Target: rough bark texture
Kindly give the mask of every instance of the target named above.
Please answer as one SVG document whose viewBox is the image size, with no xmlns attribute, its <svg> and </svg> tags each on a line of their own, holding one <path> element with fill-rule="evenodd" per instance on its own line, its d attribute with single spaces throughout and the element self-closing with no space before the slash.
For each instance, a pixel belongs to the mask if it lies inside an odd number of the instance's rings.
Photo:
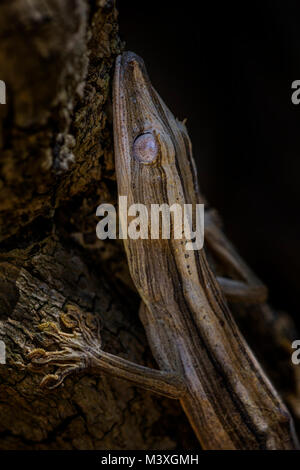
<svg viewBox="0 0 300 470">
<path fill-rule="evenodd" d="M 123 47 L 118 36 L 117 15 L 113 2 L 109 0 L 90 2 L 86 0 L 5 0 L 0 5 L 0 32 L 1 38 L 0 61 L 1 78 L 7 85 L 7 106 L 0 106 L 1 157 L 0 162 L 0 339 L 6 342 L 7 365 L 0 365 L 0 449 L 172 449 L 177 447 L 196 448 L 198 444 L 177 402 L 161 398 L 106 375 L 95 377 L 87 372 L 67 378 L 64 385 L 49 393 L 39 387 L 42 376 L 31 370 L 28 354 L 33 348 L 56 349 L 44 326 L 52 323 L 63 330 L 62 315 L 71 309 L 99 316 L 102 324 L 103 349 L 142 364 L 155 367 L 137 314 L 139 301 L 129 276 L 122 247 L 119 243 L 100 242 L 96 237 L 96 208 L 101 202 L 116 202 L 116 187 L 113 164 L 110 88 L 114 59 Z M 244 307 L 236 305 L 236 314 L 258 353 L 269 370 L 286 370 L 290 381 L 283 381 L 281 373 L 273 373 L 273 379 L 286 398 L 293 412 L 299 415 L 299 380 L 290 365 L 288 346 L 282 344 L 282 332 L 277 329 L 278 317 L 272 312 L 259 316 L 261 306 Z M 263 349 L 270 334 L 274 339 L 274 348 Z M 261 333 L 255 333 L 256 317 L 261 319 Z M 282 359 L 279 365 L 275 361 L 275 348 Z"/>
<path fill-rule="evenodd" d="M 143 330 L 137 319 L 137 295 L 129 289 L 125 298 L 118 277 L 130 283 L 119 245 L 100 244 L 95 235 L 96 218 L 95 211 L 100 202 L 114 202 L 116 193 L 113 159 L 109 95 L 113 63 L 122 46 L 118 37 L 117 14 L 112 1 L 89 2 L 84 0 L 56 0 L 27 2 L 16 0 L 2 3 L 0 10 L 1 49 L 0 54 L 1 77 L 7 84 L 7 106 L 0 107 L 1 117 L 0 235 L 1 241 L 0 286 L 0 338 L 6 342 L 7 364 L 0 366 L 0 449 L 42 449 L 169 448 L 194 444 L 195 440 L 178 403 L 136 389 L 131 385 L 104 375 L 100 379 L 86 374 L 67 379 L 65 385 L 50 393 L 38 387 L 42 376 L 29 370 L 27 354 L 35 347 L 51 348 L 51 342 L 39 327 L 47 322 L 55 322 L 60 326 L 60 315 L 70 307 L 99 315 L 103 326 L 102 335 L 105 350 L 144 364 L 153 365 Z"/>
</svg>

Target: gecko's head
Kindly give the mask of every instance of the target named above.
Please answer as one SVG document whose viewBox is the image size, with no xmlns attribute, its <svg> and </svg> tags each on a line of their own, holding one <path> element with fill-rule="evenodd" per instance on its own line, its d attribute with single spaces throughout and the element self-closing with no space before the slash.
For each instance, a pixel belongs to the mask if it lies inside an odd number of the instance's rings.
<svg viewBox="0 0 300 470">
<path fill-rule="evenodd" d="M 143 60 L 133 52 L 125 52 L 117 57 L 113 89 L 115 155 L 116 169 L 119 192 L 123 195 L 130 193 L 129 188 L 144 187 L 149 189 L 139 196 L 139 201 L 136 196 L 131 200 L 142 203 L 151 188 L 153 193 L 152 198 L 155 203 L 155 193 L 162 196 L 156 201 L 161 203 L 167 190 L 171 191 L 171 187 L 178 178 L 183 180 L 186 188 L 196 183 L 195 173 L 193 163 L 191 145 L 185 126 L 175 118 L 153 87 L 148 76 Z M 187 202 L 192 198 L 187 195 L 186 196 Z M 164 189 L 160 190 L 163 179 Z M 181 199 L 182 191 L 178 200 Z"/>
<path fill-rule="evenodd" d="M 177 122 L 172 114 L 157 94 L 150 81 L 146 70 L 144 62 L 139 56 L 132 52 L 125 52 L 117 58 L 116 63 L 113 92 L 114 98 L 114 126 L 115 138 L 117 138 L 116 147 L 122 143 L 122 148 L 120 151 L 122 158 L 133 159 L 138 163 L 145 165 L 154 165 L 158 164 L 164 153 L 167 158 L 174 158 L 174 146 L 170 137 L 170 120 Z"/>
</svg>

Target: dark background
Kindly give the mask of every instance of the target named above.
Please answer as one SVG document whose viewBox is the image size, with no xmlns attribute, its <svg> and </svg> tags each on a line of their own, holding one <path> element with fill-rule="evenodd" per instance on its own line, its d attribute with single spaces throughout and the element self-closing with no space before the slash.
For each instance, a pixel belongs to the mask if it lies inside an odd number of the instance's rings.
<svg viewBox="0 0 300 470">
<path fill-rule="evenodd" d="M 120 14 L 121 36 L 126 42 L 126 49 L 134 51 L 144 58 L 152 83 L 174 114 L 181 119 L 186 118 L 197 164 L 201 188 L 211 205 L 217 208 L 224 220 L 226 232 L 248 263 L 270 288 L 270 301 L 274 307 L 289 311 L 297 321 L 300 269 L 300 233 L 299 214 L 300 192 L 299 182 L 300 136 L 300 107 L 291 103 L 291 83 L 300 78 L 300 1 L 223 2 L 183 1 L 179 4 L 168 0 L 147 2 L 131 0 L 117 2 Z"/>
</svg>

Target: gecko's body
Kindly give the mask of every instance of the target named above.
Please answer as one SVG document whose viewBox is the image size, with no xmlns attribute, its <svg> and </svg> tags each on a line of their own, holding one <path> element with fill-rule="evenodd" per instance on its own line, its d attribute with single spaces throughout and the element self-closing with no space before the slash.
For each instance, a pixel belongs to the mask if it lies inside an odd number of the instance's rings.
<svg viewBox="0 0 300 470">
<path fill-rule="evenodd" d="M 60 385 L 68 375 L 89 370 L 96 374 L 108 373 L 151 391 L 180 401 L 197 436 L 204 449 L 292 449 L 297 445 L 290 414 L 263 372 L 239 331 L 223 297 L 223 292 L 232 301 L 263 302 L 266 296 L 266 290 L 236 253 L 209 213 L 206 221 L 205 234 L 208 247 L 226 267 L 217 281 L 209 266 L 203 250 L 187 251 L 184 239 L 126 239 L 124 242 L 132 278 L 143 301 L 140 313 L 152 351 L 160 370 L 146 367 L 104 351 L 101 345 L 101 330 L 98 316 L 89 314 L 74 305 L 68 305 L 59 318 L 64 330 L 54 322 L 41 323 L 38 328 L 53 341 L 51 350 L 33 349 L 29 354 L 31 370 L 48 371 L 40 384 L 52 389 Z M 150 204 L 195 204 L 203 202 L 199 193 L 190 142 L 185 126 L 175 119 L 153 88 L 149 80 L 142 60 L 133 53 L 125 53 L 117 58 L 113 90 L 115 154 L 119 195 L 128 197 L 128 205 L 141 202 L 149 208 Z M 56 368 L 54 374 L 49 367 Z"/>
<path fill-rule="evenodd" d="M 179 399 L 204 449 L 288 449 L 294 446 L 289 413 L 257 362 L 236 326 L 216 279 L 209 267 L 203 250 L 187 251 L 183 240 L 142 239 L 134 240 L 128 238 L 124 242 L 132 278 L 144 303 L 141 309 L 141 316 L 153 354 L 161 370 L 175 373 L 184 380 L 188 391 Z M 114 85 L 114 126 L 116 169 L 119 195 L 128 196 L 128 205 L 141 202 L 149 208 L 150 204 L 194 204 L 202 202 L 199 194 L 190 141 L 185 126 L 177 121 L 151 85 L 142 60 L 133 53 L 127 52 L 117 58 Z"/>
</svg>

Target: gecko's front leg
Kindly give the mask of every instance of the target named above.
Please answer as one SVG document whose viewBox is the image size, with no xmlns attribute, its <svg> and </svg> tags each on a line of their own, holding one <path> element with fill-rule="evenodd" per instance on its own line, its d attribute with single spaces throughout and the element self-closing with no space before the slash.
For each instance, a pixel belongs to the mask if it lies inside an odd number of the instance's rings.
<svg viewBox="0 0 300 470">
<path fill-rule="evenodd" d="M 53 351 L 46 351 L 40 348 L 32 350 L 28 356 L 30 360 L 30 369 L 39 372 L 46 373 L 40 384 L 48 389 L 53 389 L 59 386 L 67 376 L 89 370 L 95 375 L 106 373 L 131 382 L 135 385 L 170 398 L 177 399 L 184 395 L 186 388 L 185 384 L 178 374 L 157 370 L 139 365 L 125 359 L 106 352 L 101 349 L 100 321 L 95 315 L 84 313 L 74 306 L 69 305 L 67 313 L 63 313 L 60 318 L 61 326 L 70 332 L 63 332 L 56 323 L 48 322 L 40 325 L 40 330 L 50 338 L 58 349 Z M 50 372 L 51 368 L 55 370 Z"/>
<path fill-rule="evenodd" d="M 253 304 L 263 303 L 267 301 L 268 293 L 268 289 L 255 275 L 224 234 L 219 224 L 218 217 L 214 210 L 208 210 L 205 215 L 205 241 L 207 249 L 222 267 L 224 271 L 224 275 L 215 275 L 218 281 L 224 294 L 229 302 L 237 302 Z"/>
</svg>

